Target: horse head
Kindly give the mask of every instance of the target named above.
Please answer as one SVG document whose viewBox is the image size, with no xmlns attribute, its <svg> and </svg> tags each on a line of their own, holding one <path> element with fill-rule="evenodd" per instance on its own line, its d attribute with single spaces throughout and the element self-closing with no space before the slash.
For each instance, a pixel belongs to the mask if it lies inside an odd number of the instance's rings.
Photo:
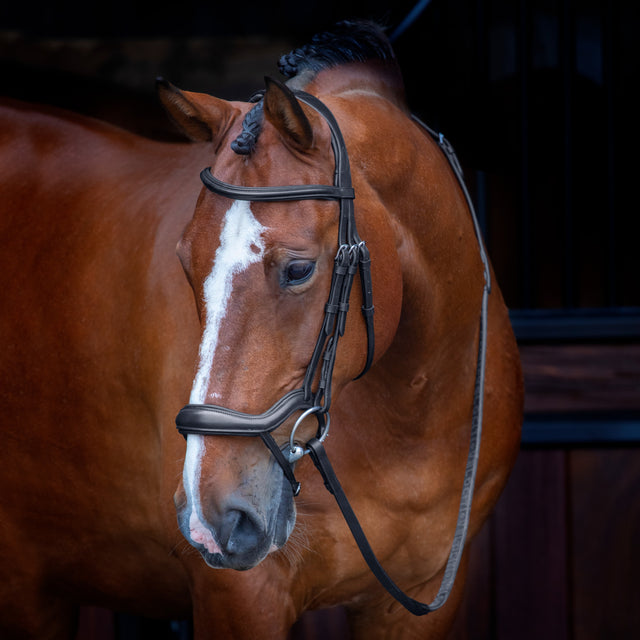
<svg viewBox="0 0 640 640">
<path fill-rule="evenodd" d="M 228 189 L 204 189 L 178 247 L 179 256 L 195 295 L 202 331 L 199 359 L 190 401 L 191 405 L 216 405 L 252 421 L 294 390 L 303 389 L 317 397 L 326 353 L 317 340 L 327 322 L 327 300 L 331 297 L 341 226 L 346 224 L 334 199 L 317 198 L 289 201 L 260 201 L 259 197 L 234 198 L 230 185 L 295 189 L 300 185 L 333 185 L 335 140 L 326 119 L 284 85 L 270 79 L 259 105 L 228 102 L 204 95 L 185 92 L 160 82 L 160 96 L 172 117 L 192 139 L 210 143 L 215 152 L 208 175 Z M 283 468 L 257 438 L 218 437 L 189 433 L 183 478 L 175 497 L 181 531 L 211 566 L 245 569 L 255 566 L 270 552 L 283 546 L 294 526 L 295 512 L 292 489 Z M 363 371 L 372 352 L 372 338 L 359 314 L 346 314 L 345 302 L 357 309 L 363 306 L 363 288 L 354 287 L 341 302 L 344 326 L 329 374 L 330 396 L 337 399 L 343 388 Z M 376 328 L 377 347 L 382 353 L 393 337 L 399 314 L 401 294 L 400 272 L 394 263 L 393 234 L 362 219 L 368 245 L 376 254 L 375 270 L 384 284 Z M 272 435 L 278 449 L 285 449 L 298 414 L 284 416 Z M 358 201 L 358 217 L 376 218 L 378 203 L 363 196 Z M 305 442 L 314 434 L 314 421 L 308 418 L 296 430 L 296 439 Z M 243 141 L 258 120 L 260 131 L 258 144 L 247 153 Z M 322 390 L 326 410 L 329 390 Z M 316 366 L 309 370 L 316 351 Z"/>
</svg>

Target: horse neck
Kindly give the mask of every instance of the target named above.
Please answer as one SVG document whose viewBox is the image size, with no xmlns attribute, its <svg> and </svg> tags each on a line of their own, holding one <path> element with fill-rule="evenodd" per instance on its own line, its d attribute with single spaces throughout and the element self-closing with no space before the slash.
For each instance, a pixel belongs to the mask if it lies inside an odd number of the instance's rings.
<svg viewBox="0 0 640 640">
<path fill-rule="evenodd" d="M 394 424 L 401 424 L 406 433 L 409 424 L 416 426 L 415 416 L 448 411 L 444 405 L 471 397 L 475 372 L 478 327 L 483 283 L 483 271 L 472 222 L 462 191 L 441 150 L 415 125 L 411 124 L 412 130 L 405 131 L 412 143 L 407 145 L 412 157 L 412 168 L 400 182 L 404 188 L 389 189 L 386 201 L 395 238 L 403 283 L 403 296 L 400 320 L 394 340 L 372 373 L 372 389 L 387 389 Z"/>
</svg>

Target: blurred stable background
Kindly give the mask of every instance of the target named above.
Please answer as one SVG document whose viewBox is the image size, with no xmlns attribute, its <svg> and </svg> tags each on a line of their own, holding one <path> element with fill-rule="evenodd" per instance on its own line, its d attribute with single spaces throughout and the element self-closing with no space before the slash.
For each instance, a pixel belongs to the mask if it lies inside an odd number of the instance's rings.
<svg viewBox="0 0 640 640">
<path fill-rule="evenodd" d="M 433 0 L 395 41 L 411 108 L 432 127 L 444 132 L 457 149 L 476 201 L 486 240 L 519 340 L 526 381 L 526 412 L 521 455 L 493 517 L 473 544 L 466 598 L 454 636 L 458 640 L 558 640 L 625 639 L 637 636 L 640 620 L 640 371 L 640 251 L 636 232 L 638 165 L 639 4 L 633 0 Z M 252 4 L 194 0 L 159 5 L 133 0 L 90 3 L 71 0 L 66 2 L 4 3 L 0 7 L 0 79 L 3 95 L 59 106 L 98 117 L 155 139 L 180 140 L 155 100 L 154 79 L 160 74 L 182 88 L 211 93 L 227 99 L 246 99 L 275 70 L 278 57 L 338 20 L 348 17 L 374 18 L 394 31 L 413 7 L 413 1 L 290 1 Z M 189 638 L 189 622 L 159 623 L 87 607 L 81 618 L 78 640 Z M 295 639 L 347 638 L 342 612 L 306 615 L 291 634 Z"/>
</svg>

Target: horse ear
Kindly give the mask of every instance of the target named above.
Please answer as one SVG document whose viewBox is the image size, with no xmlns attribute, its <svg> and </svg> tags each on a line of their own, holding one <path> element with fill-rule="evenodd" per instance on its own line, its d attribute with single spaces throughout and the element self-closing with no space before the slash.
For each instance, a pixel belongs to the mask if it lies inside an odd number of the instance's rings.
<svg viewBox="0 0 640 640">
<path fill-rule="evenodd" d="M 308 150 L 313 145 L 313 128 L 300 103 L 291 90 L 279 81 L 269 77 L 265 77 L 266 89 L 263 100 L 265 116 L 278 131 L 284 139 L 290 141 L 301 150 Z"/>
<path fill-rule="evenodd" d="M 199 142 L 213 141 L 225 129 L 225 125 L 230 120 L 232 110 L 229 104 L 223 100 L 205 94 L 182 91 L 163 78 L 157 78 L 156 87 L 160 101 L 171 118 L 176 124 L 192 141 Z"/>
</svg>

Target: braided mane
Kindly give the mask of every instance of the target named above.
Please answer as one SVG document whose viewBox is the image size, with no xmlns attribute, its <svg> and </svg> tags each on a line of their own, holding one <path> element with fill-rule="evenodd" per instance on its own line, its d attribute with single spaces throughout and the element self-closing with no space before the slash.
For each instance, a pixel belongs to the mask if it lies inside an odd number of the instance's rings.
<svg viewBox="0 0 640 640">
<path fill-rule="evenodd" d="M 310 70 L 314 73 L 349 62 L 365 62 L 370 60 L 391 61 L 396 60 L 390 44 L 382 28 L 372 22 L 364 21 L 344 21 L 339 23 L 331 30 L 316 34 L 309 43 L 281 57 L 278 66 L 281 73 L 288 78 L 292 78 L 301 73 Z"/>
<path fill-rule="evenodd" d="M 286 83 L 293 88 L 302 88 L 319 72 L 342 64 L 374 60 L 395 63 L 395 56 L 391 46 L 382 28 L 371 21 L 341 21 L 331 29 L 313 36 L 310 43 L 296 49 L 281 57 L 278 63 L 279 71 L 290 80 Z M 251 153 L 256 143 L 261 130 L 263 114 L 261 101 L 244 117 L 242 133 L 231 144 L 231 148 L 238 154 L 247 155 Z"/>
</svg>

